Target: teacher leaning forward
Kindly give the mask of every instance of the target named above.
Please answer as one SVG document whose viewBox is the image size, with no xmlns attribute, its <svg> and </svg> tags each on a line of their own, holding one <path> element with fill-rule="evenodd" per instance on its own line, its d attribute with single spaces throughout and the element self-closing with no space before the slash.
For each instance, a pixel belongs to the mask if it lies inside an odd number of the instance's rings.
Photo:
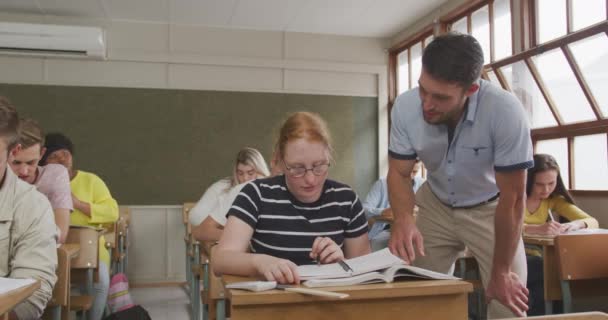
<svg viewBox="0 0 608 320">
<path fill-rule="evenodd" d="M 418 87 L 402 94 L 396 99 L 392 114 L 392 124 L 390 136 L 388 186 L 395 219 L 389 244 L 391 251 L 414 265 L 439 272 L 451 273 L 458 254 L 466 246 L 478 262 L 489 308 L 488 318 L 523 316 L 527 310 L 526 263 L 521 236 L 525 197 L 526 169 L 533 166 L 529 124 L 522 105 L 512 94 L 480 78 L 483 62 L 483 53 L 479 44 L 472 36 L 454 33 L 448 33 L 435 38 L 424 50 Z M 410 173 L 417 157 L 423 162 L 428 171 L 428 179 L 415 196 L 412 190 Z M 413 214 L 414 204 L 419 205 L 419 215 L 416 219 Z"/>
</svg>

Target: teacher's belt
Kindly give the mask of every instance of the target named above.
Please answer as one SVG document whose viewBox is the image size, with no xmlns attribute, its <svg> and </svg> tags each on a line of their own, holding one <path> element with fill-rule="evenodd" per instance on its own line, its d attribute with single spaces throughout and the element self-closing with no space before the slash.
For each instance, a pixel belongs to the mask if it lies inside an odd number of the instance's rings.
<svg viewBox="0 0 608 320">
<path fill-rule="evenodd" d="M 463 206 L 453 206 L 449 205 L 447 206 L 453 209 L 470 209 L 485 205 L 491 203 L 495 201 L 499 198 L 499 193 L 484 201 L 480 202 L 476 204 L 469 205 Z"/>
</svg>

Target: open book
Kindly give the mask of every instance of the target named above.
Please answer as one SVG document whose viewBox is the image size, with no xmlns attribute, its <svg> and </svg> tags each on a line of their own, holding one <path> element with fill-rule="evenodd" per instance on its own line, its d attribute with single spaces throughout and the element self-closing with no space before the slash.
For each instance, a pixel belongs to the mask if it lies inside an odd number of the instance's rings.
<svg viewBox="0 0 608 320">
<path fill-rule="evenodd" d="M 583 228 L 585 229 L 581 229 L 574 231 L 568 231 L 564 233 L 558 234 L 561 235 L 575 235 L 598 234 L 604 234 L 608 233 L 608 229 L 596 228 L 597 229 Z M 553 239 L 558 235 L 544 234 L 526 233 L 524 232 L 523 236 L 526 237 L 530 238 L 547 239 Z"/>
<path fill-rule="evenodd" d="M 10 278 L 0 277 L 0 295 L 24 287 L 33 283 L 37 280 L 34 279 L 22 279 Z"/>
<path fill-rule="evenodd" d="M 403 260 L 392 254 L 387 248 L 367 255 L 351 259 L 347 259 L 339 263 L 328 264 L 324 265 L 306 265 L 298 267 L 298 272 L 302 280 L 306 280 L 303 284 L 309 287 L 336 286 L 340 286 L 374 282 L 392 282 L 394 277 L 405 276 L 428 279 L 458 279 L 458 278 L 424 269 L 406 265 Z"/>
</svg>

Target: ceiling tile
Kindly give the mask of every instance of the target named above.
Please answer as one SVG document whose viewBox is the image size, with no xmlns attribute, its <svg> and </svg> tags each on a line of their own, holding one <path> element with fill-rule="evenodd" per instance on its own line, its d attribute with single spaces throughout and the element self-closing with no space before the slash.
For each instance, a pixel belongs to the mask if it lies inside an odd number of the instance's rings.
<svg viewBox="0 0 608 320">
<path fill-rule="evenodd" d="M 353 35 L 367 36 L 372 37 L 390 37 L 410 26 L 418 20 L 429 14 L 443 3 L 447 2 L 447 0 L 437 0 L 415 1 L 412 2 L 399 0 L 383 0 L 381 5 L 370 6 L 360 17 L 356 17 L 350 24 L 350 29 Z"/>
<path fill-rule="evenodd" d="M 35 14 L 42 14 L 35 0 L 2 0 L 0 3 L 0 11 L 4 13 Z"/>
<path fill-rule="evenodd" d="M 228 27 L 237 0 L 171 0 L 169 3 L 169 18 L 171 23 L 178 24 L 184 24 L 199 25 L 221 27 Z"/>
<path fill-rule="evenodd" d="M 169 9 L 168 0 L 101 0 L 104 7 L 110 19 L 119 20 L 145 21 L 162 22 L 166 23 L 169 17 L 168 15 Z"/>
<path fill-rule="evenodd" d="M 358 23 L 358 19 L 365 14 L 367 9 L 375 4 L 375 0 L 336 0 L 332 1 L 320 0 L 311 0 L 287 26 L 286 31 L 314 33 L 333 34 L 349 34 L 353 23 Z"/>
<path fill-rule="evenodd" d="M 290 21 L 294 17 L 301 11 L 303 7 L 307 6 L 307 1 L 301 0 L 260 0 L 254 1 L 240 0 L 234 11 L 230 24 L 232 27 L 283 31 Z"/>
<path fill-rule="evenodd" d="M 44 14 L 69 17 L 106 18 L 106 15 L 101 4 L 98 0 L 38 0 Z"/>
</svg>

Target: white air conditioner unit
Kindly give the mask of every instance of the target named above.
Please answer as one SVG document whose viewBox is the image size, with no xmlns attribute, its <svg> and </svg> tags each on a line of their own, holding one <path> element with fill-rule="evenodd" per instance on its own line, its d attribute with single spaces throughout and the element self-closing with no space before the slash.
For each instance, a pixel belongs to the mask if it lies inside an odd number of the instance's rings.
<svg viewBox="0 0 608 320">
<path fill-rule="evenodd" d="M 0 54 L 17 55 L 65 57 L 75 57 L 95 59 L 106 59 L 106 50 L 105 35 L 103 29 L 96 27 L 69 26 L 40 24 L 12 23 L 0 22 Z"/>
</svg>

